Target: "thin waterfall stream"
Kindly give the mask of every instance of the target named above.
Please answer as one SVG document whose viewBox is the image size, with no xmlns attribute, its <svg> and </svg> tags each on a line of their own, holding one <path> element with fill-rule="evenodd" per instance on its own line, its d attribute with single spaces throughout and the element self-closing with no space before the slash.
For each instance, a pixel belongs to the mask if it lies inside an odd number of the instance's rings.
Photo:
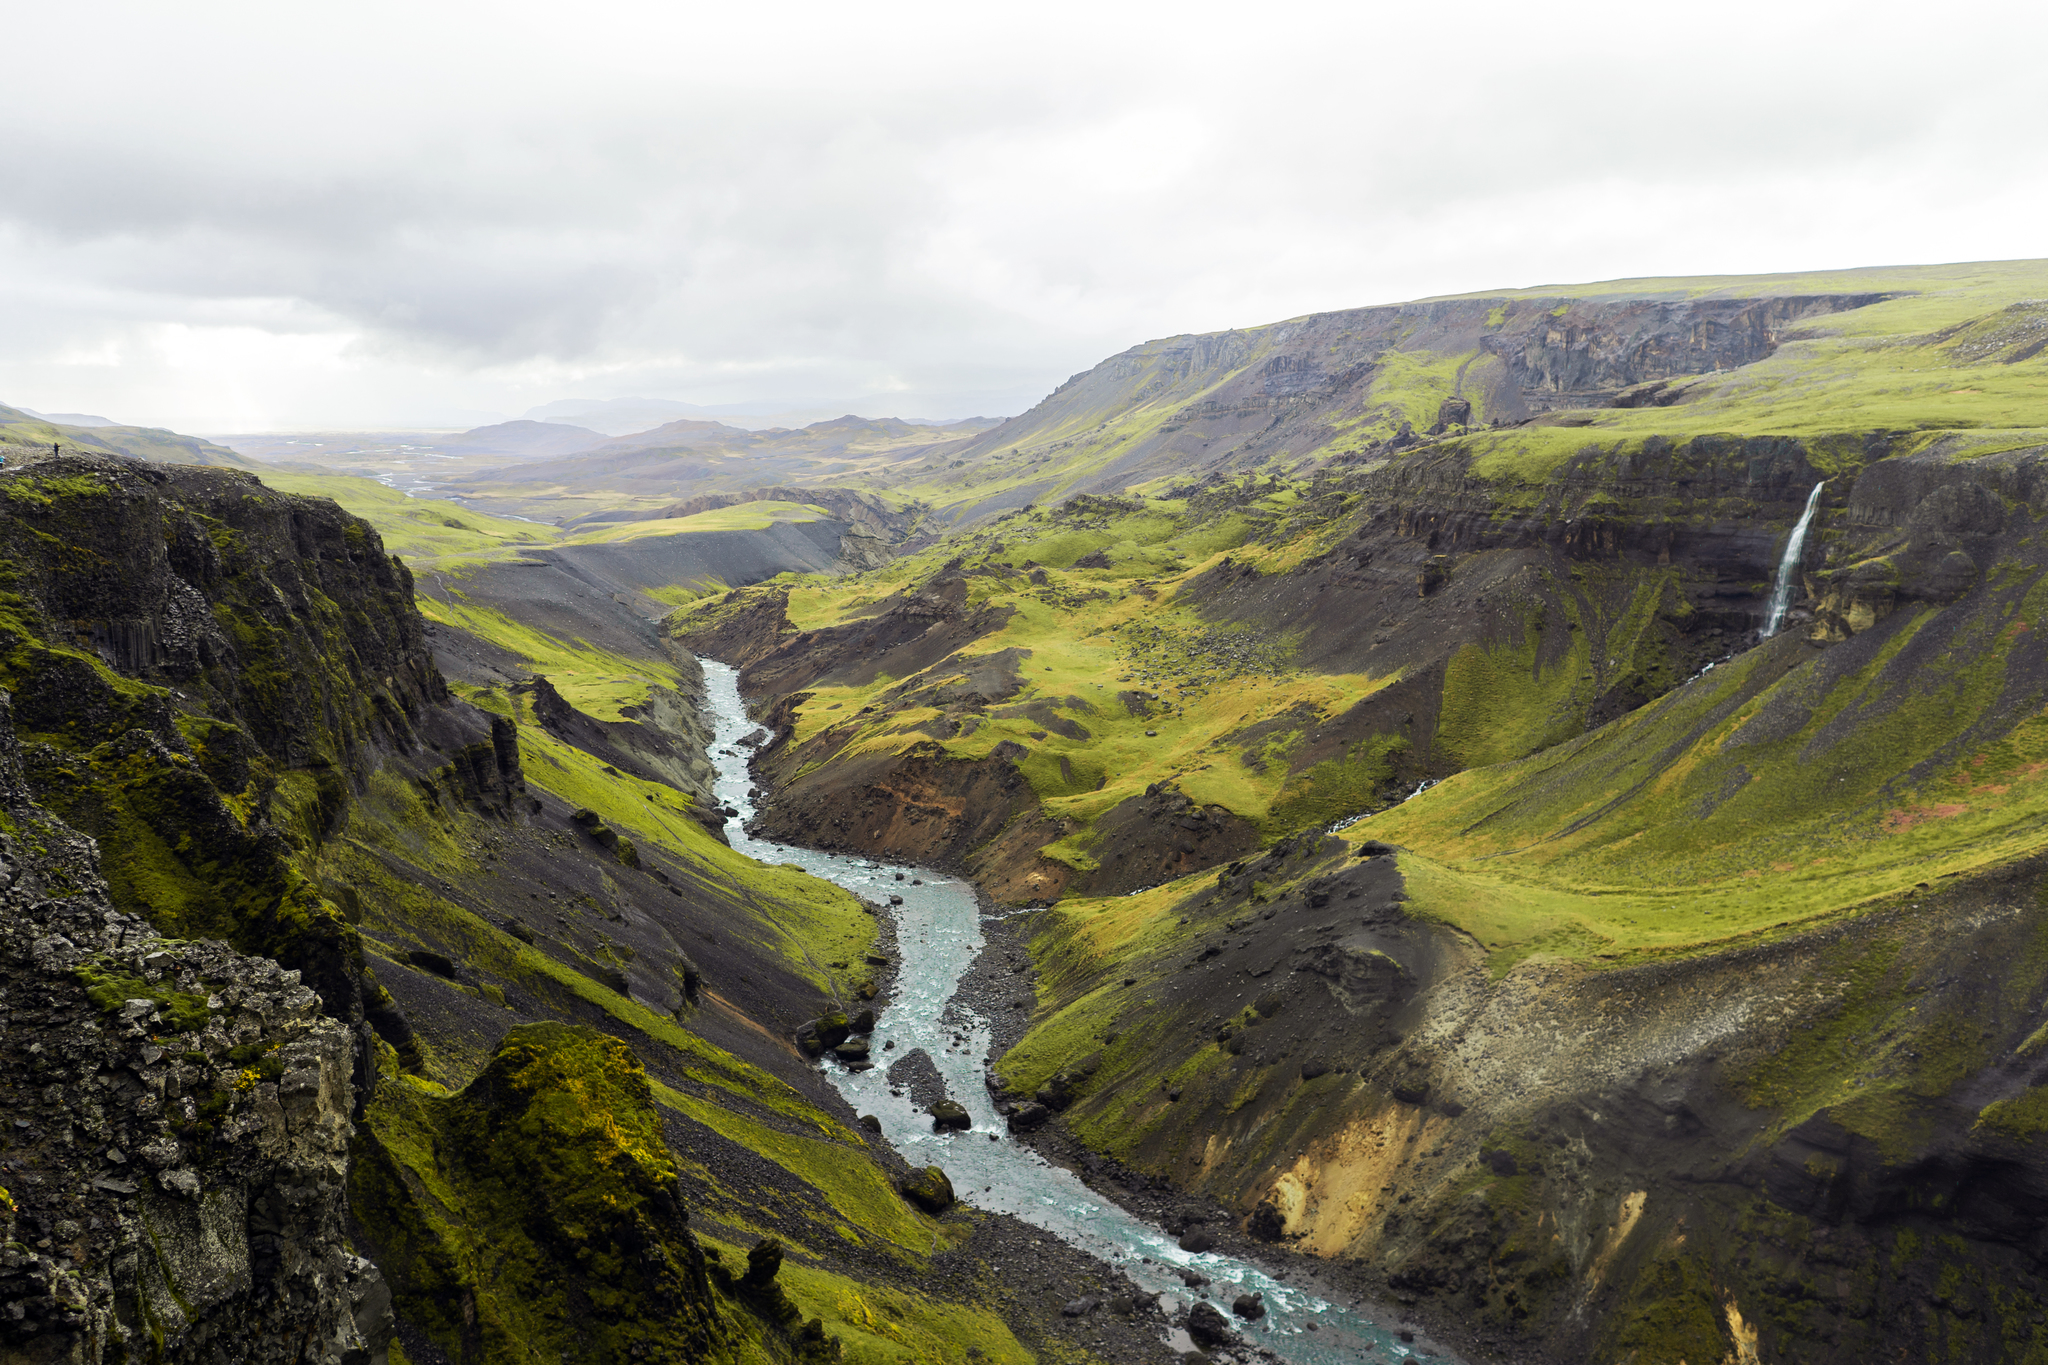
<svg viewBox="0 0 2048 1365">
<path fill-rule="evenodd" d="M 879 1014 L 872 1045 L 878 1063 L 889 1043 L 895 1058 L 921 1047 L 936 1064 L 949 1094 L 973 1116 L 971 1132 L 933 1133 L 930 1117 L 907 1096 L 894 1096 L 881 1066 L 859 1073 L 827 1060 L 826 1074 L 857 1112 L 876 1115 L 888 1140 L 911 1164 L 942 1166 L 962 1199 L 976 1208 L 1013 1215 L 1105 1261 L 1161 1300 L 1170 1312 L 1194 1295 L 1177 1273 L 1185 1267 L 1209 1278 L 1208 1296 L 1226 1316 L 1237 1293 L 1263 1293 L 1267 1314 L 1258 1322 L 1231 1322 L 1249 1346 L 1297 1365 L 1337 1365 L 1366 1359 L 1399 1360 L 1418 1352 L 1360 1305 L 1352 1308 L 1227 1255 L 1183 1252 L 1173 1235 L 1134 1216 L 1012 1138 L 986 1090 L 990 1030 L 983 1018 L 953 995 L 984 943 L 982 906 L 972 886 L 946 873 L 753 839 L 744 828 L 754 814 L 744 738 L 758 727 L 746 714 L 734 668 L 705 658 L 703 665 L 714 734 L 715 795 L 740 815 L 725 826 L 733 848 L 766 863 L 793 864 L 875 901 L 903 897 L 892 909 L 901 964 L 893 994 Z M 1193 1346 L 1178 1330 L 1169 1340 L 1184 1351 Z M 1439 1359 L 1459 1359 L 1432 1345 Z"/>
<path fill-rule="evenodd" d="M 1815 485 L 1808 497 L 1802 515 L 1793 528 L 1778 568 L 1771 595 L 1768 602 L 1766 619 L 1761 638 L 1769 639 L 1777 633 L 1789 608 L 1792 589 L 1792 580 L 1802 558 L 1804 543 L 1817 508 L 1818 500 L 1825 485 L 1825 479 Z"/>
</svg>

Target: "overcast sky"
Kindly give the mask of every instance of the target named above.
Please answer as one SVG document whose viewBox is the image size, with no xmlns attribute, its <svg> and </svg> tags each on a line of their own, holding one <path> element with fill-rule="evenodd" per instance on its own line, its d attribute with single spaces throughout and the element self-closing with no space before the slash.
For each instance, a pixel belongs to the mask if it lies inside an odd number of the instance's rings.
<svg viewBox="0 0 2048 1365">
<path fill-rule="evenodd" d="M 92 3 L 11 7 L 0 162 L 0 402 L 203 432 L 478 423 L 557 398 L 647 396 L 707 403 L 853 401 L 869 415 L 950 417 L 1018 412 L 1071 373 L 1144 339 L 1438 293 L 1650 274 L 1745 272 L 2048 255 L 2048 23 L 2039 4 L 1410 4 L 528 4 Z"/>
</svg>

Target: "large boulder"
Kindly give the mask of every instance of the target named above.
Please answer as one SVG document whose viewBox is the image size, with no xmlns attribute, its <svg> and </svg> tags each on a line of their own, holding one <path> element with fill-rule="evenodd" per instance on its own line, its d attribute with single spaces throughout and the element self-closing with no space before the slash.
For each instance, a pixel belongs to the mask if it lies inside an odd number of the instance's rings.
<svg viewBox="0 0 2048 1365">
<path fill-rule="evenodd" d="M 1029 1132 L 1043 1126 L 1051 1118 L 1051 1111 L 1044 1106 L 1035 1102 L 1026 1102 L 1011 1111 L 1007 1117 L 1008 1128 L 1013 1132 Z"/>
<path fill-rule="evenodd" d="M 1255 1321 L 1264 1316 L 1266 1312 L 1262 1294 L 1253 1293 L 1237 1295 L 1232 1304 L 1232 1313 L 1237 1317 L 1250 1321 Z"/>
<path fill-rule="evenodd" d="M 965 1131 L 972 1128 L 972 1118 L 966 1108 L 954 1100 L 946 1099 L 933 1104 L 929 1111 L 932 1118 L 934 1131 Z"/>
<path fill-rule="evenodd" d="M 1237 1344 L 1239 1339 L 1226 1318 L 1210 1303 L 1203 1301 L 1195 1304 L 1189 1312 L 1186 1327 L 1189 1336 L 1198 1347 L 1209 1348 L 1223 1347 Z"/>
<path fill-rule="evenodd" d="M 905 1199 L 929 1213 L 938 1214 L 951 1207 L 955 1200 L 954 1191 L 949 1179 L 940 1167 L 934 1165 L 910 1172 L 899 1181 L 899 1190 Z"/>
<path fill-rule="evenodd" d="M 816 1056 L 844 1042 L 850 1034 L 849 1022 L 843 1012 L 833 1011 L 805 1023 L 796 1030 L 795 1040 L 806 1055 Z"/>
</svg>

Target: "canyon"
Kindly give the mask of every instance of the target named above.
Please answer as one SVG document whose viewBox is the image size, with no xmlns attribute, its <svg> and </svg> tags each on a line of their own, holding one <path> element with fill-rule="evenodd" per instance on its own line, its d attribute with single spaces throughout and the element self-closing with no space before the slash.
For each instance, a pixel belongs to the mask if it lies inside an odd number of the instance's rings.
<svg viewBox="0 0 2048 1365">
<path fill-rule="evenodd" d="M 2040 262 L 1733 280 L 1626 282 L 1359 309 L 1133 347 L 987 429 L 884 431 L 828 471 L 691 474 L 635 454 L 630 487 L 521 522 L 599 449 L 439 501 L 330 471 L 181 464 L 170 444 L 10 460 L 0 479 L 5 898 L 2 1360 L 204 1359 L 231 1338 L 262 1360 L 1169 1360 L 1202 1297 L 1150 1318 L 1144 1275 L 934 1185 L 920 1154 L 987 1138 L 1067 1167 L 1101 1199 L 1374 1313 L 1473 1361 L 2027 1360 L 2048 1349 L 2039 1218 L 2048 1204 L 2048 929 L 2043 897 L 2048 469 Z M 904 964 L 888 866 L 971 882 L 988 946 L 946 1018 L 978 1039 L 980 1130 L 911 1140 L 938 1097 L 866 1124 L 837 1043 L 888 1032 Z M 1311 1359 L 1304 1327 L 1237 1315 L 1212 1355 Z M 732 667 L 753 724 L 718 732 L 701 661 Z M 770 840 L 864 868 L 836 881 L 749 854 Z"/>
</svg>

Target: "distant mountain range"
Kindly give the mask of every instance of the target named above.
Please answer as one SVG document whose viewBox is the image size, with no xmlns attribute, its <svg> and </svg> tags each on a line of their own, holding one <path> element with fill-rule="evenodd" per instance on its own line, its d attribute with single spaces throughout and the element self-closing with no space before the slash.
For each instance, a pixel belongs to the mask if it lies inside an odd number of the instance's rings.
<svg viewBox="0 0 2048 1365">
<path fill-rule="evenodd" d="M 472 429 L 454 436 L 434 439 L 434 447 L 445 450 L 480 453 L 499 453 L 538 456 L 554 456 L 572 453 L 606 443 L 607 433 L 580 426 L 531 420 L 515 420 Z"/>
<path fill-rule="evenodd" d="M 122 425 L 114 420 L 95 415 L 76 413 L 45 413 L 26 408 L 16 409 L 33 417 L 56 424 L 79 427 L 110 427 Z"/>
<path fill-rule="evenodd" d="M 684 419 L 716 420 L 744 430 L 806 427 L 837 413 L 876 408 L 874 398 L 795 404 L 764 402 L 700 405 L 675 400 L 636 398 L 602 400 L 560 400 L 532 408 L 524 414 L 527 419 L 549 423 L 570 422 L 614 436 L 625 436 Z M 949 422 L 917 418 L 903 419 L 916 426 L 958 426 L 965 430 L 979 430 L 1001 419 L 975 417 Z"/>
</svg>

